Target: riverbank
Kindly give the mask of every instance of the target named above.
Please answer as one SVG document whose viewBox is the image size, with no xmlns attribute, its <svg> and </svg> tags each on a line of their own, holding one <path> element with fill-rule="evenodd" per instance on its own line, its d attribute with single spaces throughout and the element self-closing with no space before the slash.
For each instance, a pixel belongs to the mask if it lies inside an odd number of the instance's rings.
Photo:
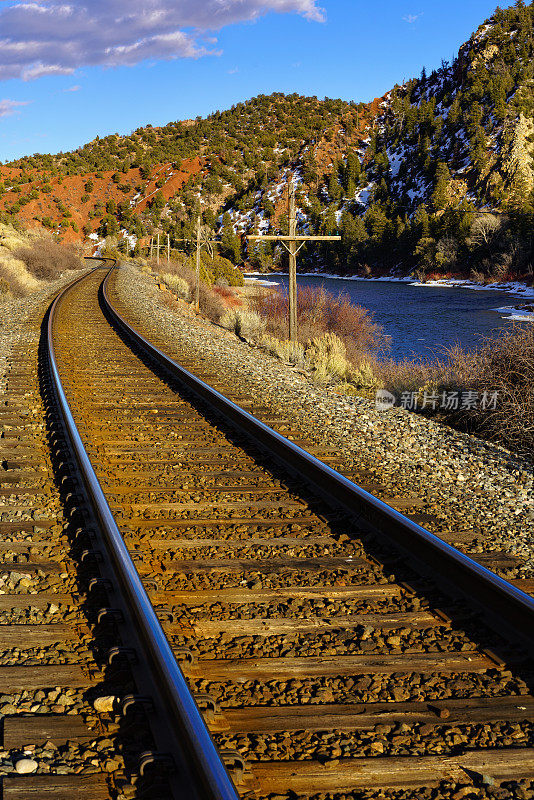
<svg viewBox="0 0 534 800">
<path fill-rule="evenodd" d="M 517 281 L 501 282 L 478 283 L 469 279 L 450 278 L 444 277 L 426 281 L 415 280 L 413 276 L 396 277 L 392 276 L 367 276 L 357 275 L 347 276 L 318 271 L 313 272 L 299 272 L 297 277 L 320 277 L 338 280 L 375 282 L 389 282 L 406 283 L 416 286 L 458 287 L 479 290 L 507 292 L 534 299 L 534 287 Z M 268 273 L 250 272 L 244 275 L 260 279 L 273 276 L 287 276 L 288 272 L 272 272 Z"/>
<path fill-rule="evenodd" d="M 298 369 L 241 340 L 233 334 L 195 315 L 182 303 L 170 309 L 153 277 L 128 266 L 122 267 L 117 278 L 117 291 L 132 320 L 157 329 L 165 339 L 165 348 L 175 358 L 186 357 L 201 358 L 213 373 L 233 376 L 235 392 L 252 398 L 292 423 L 303 436 L 318 446 L 334 448 L 347 474 L 364 473 L 383 486 L 385 496 L 402 497 L 417 496 L 422 512 L 432 515 L 431 529 L 450 540 L 459 531 L 468 539 L 467 552 L 502 551 L 525 559 L 515 576 L 534 577 L 534 472 L 532 462 L 515 455 L 505 448 L 458 431 L 399 407 L 379 412 L 373 401 L 357 396 L 339 396 L 333 387 L 318 386 Z"/>
<path fill-rule="evenodd" d="M 402 277 L 384 276 L 377 277 L 355 276 L 344 276 L 319 271 L 298 274 L 298 278 L 322 278 L 335 281 L 344 281 L 372 283 L 397 283 L 420 288 L 451 289 L 459 289 L 475 291 L 495 292 L 521 298 L 524 302 L 520 304 L 504 305 L 491 309 L 506 319 L 512 322 L 534 321 L 534 309 L 528 308 L 534 301 L 534 287 L 520 282 L 499 282 L 485 284 L 477 283 L 468 279 L 441 278 L 425 281 L 418 281 L 409 276 Z M 252 272 L 245 275 L 245 280 L 255 281 L 264 286 L 280 286 L 281 282 L 273 281 L 273 277 L 288 278 L 288 273 L 280 272 L 264 273 Z"/>
</svg>

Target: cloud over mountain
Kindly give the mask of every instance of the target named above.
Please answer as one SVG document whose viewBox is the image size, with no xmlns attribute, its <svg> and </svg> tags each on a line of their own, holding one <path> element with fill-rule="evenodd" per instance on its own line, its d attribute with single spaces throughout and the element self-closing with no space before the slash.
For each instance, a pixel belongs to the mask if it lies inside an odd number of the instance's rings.
<svg viewBox="0 0 534 800">
<path fill-rule="evenodd" d="M 232 24 L 252 21 L 269 12 L 299 14 L 310 20 L 319 21 L 324 20 L 323 11 L 317 5 L 317 0 L 191 0 L 84 0 L 74 3 L 45 0 L 14 0 L 0 11 L 0 80 L 15 78 L 30 80 L 47 75 L 71 74 L 80 66 L 130 66 L 147 59 L 166 60 L 178 58 L 196 58 L 217 52 L 209 44 L 214 38 L 206 39 L 205 34 Z"/>
</svg>

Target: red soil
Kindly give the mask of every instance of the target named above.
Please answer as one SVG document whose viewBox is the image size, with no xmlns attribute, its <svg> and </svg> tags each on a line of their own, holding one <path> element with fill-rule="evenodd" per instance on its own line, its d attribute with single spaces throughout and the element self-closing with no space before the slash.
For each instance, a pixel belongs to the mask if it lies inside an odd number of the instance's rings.
<svg viewBox="0 0 534 800">
<path fill-rule="evenodd" d="M 201 160 L 196 157 L 182 162 L 181 169 L 171 175 L 172 170 L 169 164 L 157 165 L 148 181 L 142 179 L 138 168 L 132 169 L 120 174 L 120 181 L 118 185 L 111 179 L 116 170 L 101 172 L 98 178 L 94 172 L 81 175 L 48 178 L 39 170 L 27 170 L 33 182 L 20 185 L 20 192 L 10 191 L 0 197 L 0 213 L 10 209 L 14 204 L 33 190 L 39 195 L 22 206 L 15 216 L 25 227 L 42 228 L 43 217 L 52 220 L 53 230 L 59 231 L 64 241 L 80 241 L 84 239 L 83 227 L 87 225 L 93 231 L 98 228 L 106 212 L 106 203 L 112 199 L 118 204 L 125 201 L 132 201 L 136 195 L 141 194 L 132 210 L 135 214 L 146 210 L 148 197 L 157 190 L 156 181 L 163 177 L 162 193 L 167 201 L 174 196 L 188 180 L 190 176 L 198 174 L 202 168 Z M 10 179 L 21 174 L 21 169 L 0 166 L 0 180 L 9 188 Z M 102 208 L 90 221 L 89 214 L 100 201 Z M 64 225 L 71 220 L 78 226 L 78 232 Z M 90 193 L 86 192 L 85 185 L 90 179 L 94 186 Z M 64 218 L 64 211 L 57 207 L 59 202 L 71 216 Z M 47 193 L 42 190 L 47 183 L 52 190 Z M 89 198 L 82 203 L 82 198 L 87 194 Z"/>
</svg>

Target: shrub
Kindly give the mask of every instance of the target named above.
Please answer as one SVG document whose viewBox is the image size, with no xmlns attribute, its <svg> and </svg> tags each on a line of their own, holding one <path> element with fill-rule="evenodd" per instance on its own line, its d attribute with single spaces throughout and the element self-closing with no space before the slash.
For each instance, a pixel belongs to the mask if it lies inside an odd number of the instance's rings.
<svg viewBox="0 0 534 800">
<path fill-rule="evenodd" d="M 231 310 L 224 313 L 220 321 L 220 325 L 226 329 L 233 332 L 237 332 L 237 310 Z"/>
<path fill-rule="evenodd" d="M 480 396 L 485 392 L 489 393 L 489 399 L 493 393 L 497 393 L 496 409 L 490 404 L 485 410 L 479 407 L 452 415 L 484 435 L 531 457 L 534 450 L 534 327 L 531 323 L 527 328 L 515 327 L 498 339 L 487 340 L 482 348 L 474 354 L 465 353 L 458 347 L 448 352 L 445 367 L 449 386 L 465 391 L 471 389 L 478 391 Z"/>
<path fill-rule="evenodd" d="M 294 343 L 288 340 L 281 340 L 268 335 L 263 335 L 260 340 L 261 346 L 268 352 L 284 361 L 301 367 L 305 365 L 305 359 L 304 346 L 298 342 Z"/>
<path fill-rule="evenodd" d="M 225 313 L 220 320 L 220 324 L 224 327 L 235 332 L 237 335 L 249 340 L 256 339 L 261 336 L 265 328 L 265 322 L 257 313 L 241 309 L 234 309 Z"/>
<path fill-rule="evenodd" d="M 39 279 L 53 279 L 66 270 L 81 269 L 83 264 L 76 250 L 73 246 L 58 243 L 46 238 L 41 238 L 29 246 L 21 247 L 14 252 L 15 257 L 24 263 L 29 273 Z"/>
<path fill-rule="evenodd" d="M 425 413 L 439 413 L 455 426 L 484 436 L 530 457 L 534 451 L 534 327 L 530 323 L 528 328 L 516 327 L 497 339 L 489 339 L 475 352 L 466 352 L 458 346 L 447 349 L 441 358 L 430 361 L 376 362 L 374 366 L 381 384 L 398 396 L 404 391 L 417 393 L 420 408 L 424 393 L 440 395 L 444 392 L 458 392 L 461 399 L 461 392 L 473 391 L 478 394 L 476 406 L 470 409 L 460 408 L 448 411 L 425 409 Z M 496 408 L 492 407 L 493 393 L 497 393 Z M 486 408 L 481 408 L 481 401 L 486 392 Z"/>
<path fill-rule="evenodd" d="M 223 300 L 227 307 L 237 307 L 242 305 L 242 301 L 236 294 L 233 290 L 228 287 L 216 285 L 213 288 L 214 292 Z"/>
<path fill-rule="evenodd" d="M 222 281 L 226 281 L 227 285 L 232 286 L 244 286 L 244 280 L 243 275 L 240 270 L 236 267 L 227 259 L 219 255 L 215 255 L 211 263 L 207 266 L 213 276 L 212 283 L 219 283 L 219 285 L 223 285 Z"/>
<path fill-rule="evenodd" d="M 416 360 L 404 359 L 398 362 L 389 359 L 374 364 L 380 382 L 383 386 L 393 393 L 399 396 L 403 391 L 418 393 L 423 385 L 430 379 L 441 373 L 437 361 L 431 361 L 426 359 Z"/>
<path fill-rule="evenodd" d="M 352 304 L 349 297 L 341 294 L 336 296 L 322 288 L 304 287 L 299 292 L 298 298 L 297 329 L 298 339 L 303 344 L 326 333 L 335 333 L 345 344 L 347 358 L 355 364 L 373 354 L 386 352 L 389 347 L 389 337 L 385 336 L 381 327 L 373 321 L 372 317 L 366 309 Z M 259 296 L 255 302 L 255 310 L 267 320 L 267 332 L 281 339 L 289 339 L 288 310 L 289 302 L 287 294 L 275 291 Z"/>
<path fill-rule="evenodd" d="M 7 285 L 9 293 L 16 297 L 21 297 L 26 295 L 38 288 L 39 284 L 37 280 L 28 273 L 23 263 L 13 258 L 4 260 L 0 260 L 0 280 Z"/>
<path fill-rule="evenodd" d="M 167 287 L 176 293 L 180 297 L 185 300 L 188 300 L 190 296 L 190 290 L 188 282 L 180 276 L 169 273 L 163 273 L 160 277 Z"/>
<path fill-rule="evenodd" d="M 305 356 L 312 369 L 315 379 L 321 382 L 330 382 L 334 380 L 346 380 L 350 373 L 351 366 L 346 356 L 346 348 L 344 342 L 335 334 L 329 332 L 313 339 L 309 342 L 305 350 Z"/>
<path fill-rule="evenodd" d="M 203 314 L 214 322 L 218 322 L 223 315 L 226 309 L 221 299 L 217 294 L 204 284 L 201 283 L 199 289 L 199 301 L 200 309 Z M 193 287 L 193 294 L 195 290 L 195 287 Z"/>
<path fill-rule="evenodd" d="M 308 342 L 306 346 L 298 342 L 293 343 L 288 340 L 281 340 L 267 334 L 262 336 L 259 343 L 266 351 L 285 362 L 301 367 L 310 371 L 314 379 L 322 383 L 334 383 L 342 381 L 344 387 L 350 386 L 352 391 L 356 389 L 375 388 L 378 382 L 370 362 L 363 362 L 357 367 L 351 364 L 347 358 L 344 342 L 335 334 L 327 333 Z M 346 388 L 343 393 L 349 393 Z"/>
<path fill-rule="evenodd" d="M 349 373 L 349 378 L 350 382 L 355 388 L 362 389 L 376 388 L 378 385 L 378 380 L 373 368 L 372 364 L 367 361 L 362 361 L 357 367 L 351 366 Z"/>
</svg>

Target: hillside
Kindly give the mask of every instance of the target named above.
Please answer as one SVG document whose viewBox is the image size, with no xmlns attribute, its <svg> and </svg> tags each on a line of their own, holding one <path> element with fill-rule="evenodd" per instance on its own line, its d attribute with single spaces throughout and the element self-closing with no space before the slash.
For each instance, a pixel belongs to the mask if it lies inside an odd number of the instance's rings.
<svg viewBox="0 0 534 800">
<path fill-rule="evenodd" d="M 173 122 L 162 128 L 142 127 L 128 136 L 113 135 L 95 140 L 73 152 L 27 157 L 0 168 L 0 218 L 5 222 L 18 221 L 28 226 L 47 227 L 69 241 L 118 236 L 121 248 L 144 245 L 155 231 L 170 235 L 173 248 L 183 249 L 182 239 L 191 235 L 201 199 L 204 222 L 220 234 L 222 254 L 237 263 L 245 258 L 251 267 L 269 269 L 282 263 L 283 249 L 262 244 L 244 252 L 239 234 L 250 231 L 281 231 L 286 223 L 285 183 L 290 176 L 298 182 L 299 227 L 302 231 L 343 234 L 342 244 L 303 249 L 299 263 L 342 273 L 369 273 L 416 270 L 420 274 L 472 274 L 480 279 L 531 278 L 534 181 L 533 6 L 519 2 L 509 9 L 496 11 L 461 48 L 453 63 L 442 62 L 440 69 L 392 88 L 386 95 L 369 104 L 277 94 L 257 97 L 204 119 Z"/>
<path fill-rule="evenodd" d="M 224 112 L 217 112 L 206 119 L 172 123 L 162 128 L 147 126 L 127 136 L 112 135 L 92 142 L 74 152 L 27 157 L 0 168 L 0 212 L 6 221 L 17 220 L 26 225 L 46 227 L 71 240 L 96 235 L 116 235 L 121 229 L 139 238 L 150 235 L 156 230 L 168 232 L 176 239 L 189 235 L 201 189 L 207 224 L 215 224 L 215 215 L 226 202 L 243 210 L 252 204 L 252 194 L 280 177 L 309 141 L 322 139 L 341 125 L 346 127 L 355 142 L 376 110 L 376 104 L 366 105 L 275 94 L 269 97 L 260 96 Z"/>
</svg>

